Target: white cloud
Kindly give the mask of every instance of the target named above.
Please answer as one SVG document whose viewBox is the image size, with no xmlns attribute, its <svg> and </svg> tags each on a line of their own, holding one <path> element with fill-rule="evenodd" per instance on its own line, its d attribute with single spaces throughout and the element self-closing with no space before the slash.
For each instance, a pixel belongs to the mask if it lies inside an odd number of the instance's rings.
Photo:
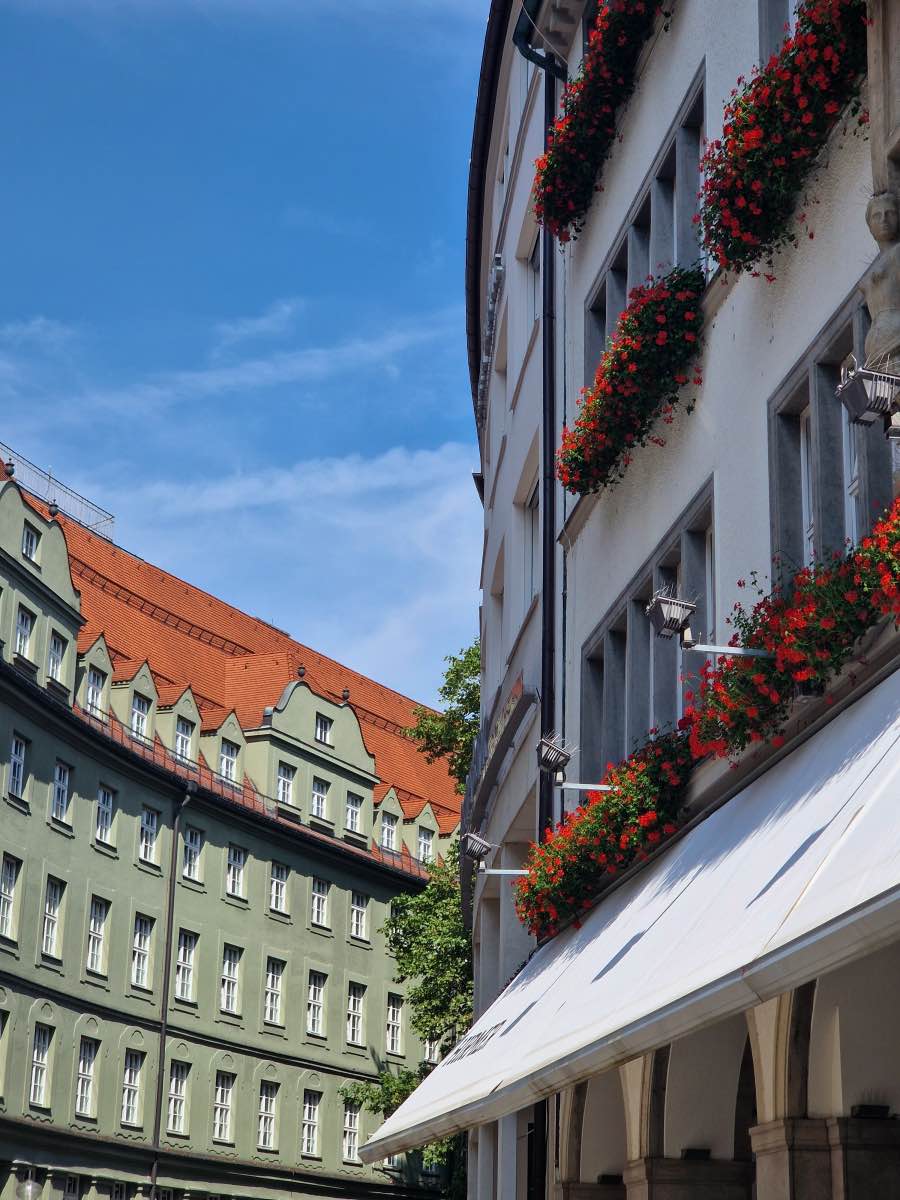
<svg viewBox="0 0 900 1200">
<path fill-rule="evenodd" d="M 0 343 L 11 348 L 28 347 L 49 353 L 55 352 L 70 342 L 75 335 L 74 328 L 56 320 L 40 315 L 32 318 L 9 322 L 0 326 Z"/>
<path fill-rule="evenodd" d="M 258 316 L 238 318 L 230 321 L 218 322 L 213 331 L 215 342 L 213 353 L 217 355 L 233 349 L 238 345 L 250 341 L 282 338 L 293 330 L 296 316 L 304 306 L 304 301 L 296 296 L 279 300 L 270 305 Z"/>
</svg>

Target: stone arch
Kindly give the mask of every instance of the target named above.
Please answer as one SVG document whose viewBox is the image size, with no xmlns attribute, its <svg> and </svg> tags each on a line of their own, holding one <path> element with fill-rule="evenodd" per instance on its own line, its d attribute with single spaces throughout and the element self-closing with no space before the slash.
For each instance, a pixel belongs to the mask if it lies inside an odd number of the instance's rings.
<svg viewBox="0 0 900 1200">
<path fill-rule="evenodd" d="M 626 1117 L 623 1092 L 619 1069 L 612 1069 L 594 1076 L 583 1085 L 584 1090 L 579 1159 L 579 1176 L 582 1183 L 620 1183 L 627 1161 Z"/>
<path fill-rule="evenodd" d="M 732 1160 L 734 1153 L 735 1109 L 748 1035 L 744 1015 L 739 1014 L 696 1031 L 672 1043 L 666 1074 L 664 1136 L 665 1158 L 681 1159 L 685 1151 L 707 1151 L 713 1159 Z"/>
</svg>

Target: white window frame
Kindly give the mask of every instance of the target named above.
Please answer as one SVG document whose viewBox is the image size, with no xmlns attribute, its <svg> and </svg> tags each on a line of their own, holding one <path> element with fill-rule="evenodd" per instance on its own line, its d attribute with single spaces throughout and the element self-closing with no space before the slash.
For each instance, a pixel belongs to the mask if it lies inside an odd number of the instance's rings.
<svg viewBox="0 0 900 1200">
<path fill-rule="evenodd" d="M 94 1070 L 100 1042 L 93 1038 L 83 1036 L 80 1038 L 76 1080 L 75 1111 L 76 1115 L 88 1117 L 94 1117 Z"/>
<path fill-rule="evenodd" d="M 397 849 L 397 840 L 396 836 L 398 823 L 396 815 L 388 812 L 381 812 L 381 848 L 395 852 Z"/>
<path fill-rule="evenodd" d="M 20 735 L 13 733 L 11 745 L 11 754 L 8 789 L 9 795 L 20 799 L 24 798 L 26 779 L 26 760 L 28 743 Z"/>
<path fill-rule="evenodd" d="M 101 784 L 98 788 L 95 818 L 95 840 L 106 845 L 112 845 L 112 828 L 115 804 L 115 792 L 107 786 Z"/>
<path fill-rule="evenodd" d="M 348 1045 L 355 1046 L 363 1046 L 365 1035 L 365 985 L 357 982 L 348 983 L 347 1002 L 346 1040 Z"/>
<path fill-rule="evenodd" d="M 334 723 L 332 719 L 321 713 L 317 712 L 315 720 L 315 740 L 326 745 L 332 745 L 332 740 L 331 735 Z"/>
<path fill-rule="evenodd" d="M 59 633 L 53 630 L 50 636 L 48 651 L 48 663 L 47 668 L 48 678 L 60 683 L 62 676 L 62 671 L 66 648 L 66 642 Z"/>
<path fill-rule="evenodd" d="M 129 1048 L 125 1053 L 122 1082 L 122 1095 L 120 1117 L 120 1122 L 123 1126 L 138 1127 L 141 1123 L 141 1086 L 143 1070 L 144 1053 Z"/>
<path fill-rule="evenodd" d="M 350 933 L 352 937 L 362 940 L 368 940 L 367 924 L 369 897 L 358 891 L 352 890 L 350 901 Z"/>
<path fill-rule="evenodd" d="M 865 524 L 862 509 L 862 499 L 860 465 L 859 426 L 853 423 L 846 408 L 841 405 L 844 495 L 845 511 L 845 537 L 854 547 L 859 541 Z"/>
<path fill-rule="evenodd" d="M 426 827 L 420 826 L 417 833 L 418 845 L 418 856 L 420 862 L 427 863 L 432 863 L 434 856 L 434 831 Z"/>
<path fill-rule="evenodd" d="M 156 865 L 156 850 L 159 820 L 159 815 L 157 811 L 147 806 L 142 806 L 139 830 L 139 846 L 138 857 L 143 862 Z"/>
<path fill-rule="evenodd" d="M 282 987 L 285 965 L 285 961 L 268 955 L 266 965 L 266 973 L 264 991 L 264 1021 L 269 1024 L 282 1025 Z"/>
<path fill-rule="evenodd" d="M 307 1013 L 307 1033 L 320 1037 L 325 1035 L 325 999 L 327 983 L 327 976 L 321 972 L 310 970 L 308 978 Z"/>
<path fill-rule="evenodd" d="M 320 1112 L 322 1093 L 313 1089 L 304 1089 L 301 1132 L 301 1155 L 305 1157 L 319 1157 L 319 1134 Z"/>
<path fill-rule="evenodd" d="M 321 820 L 327 820 L 328 799 L 329 785 L 327 781 L 315 776 L 312 778 L 310 808 L 311 816 Z"/>
<path fill-rule="evenodd" d="M 41 946 L 43 955 L 54 958 L 60 958 L 59 949 L 59 932 L 60 916 L 64 887 L 63 882 L 49 875 L 46 881 L 42 925 L 42 935 Z"/>
<path fill-rule="evenodd" d="M 215 1141 L 228 1143 L 232 1141 L 231 1127 L 233 1094 L 235 1078 L 234 1074 L 220 1070 L 216 1072 L 213 1111 L 213 1137 Z"/>
<path fill-rule="evenodd" d="M 151 708 L 151 703 L 150 699 L 135 691 L 132 696 L 131 717 L 130 730 L 133 735 L 143 740 L 148 740 L 148 720 Z"/>
<path fill-rule="evenodd" d="M 386 1048 L 387 1052 L 399 1055 L 403 1054 L 402 1041 L 402 1023 L 403 999 L 399 994 L 389 993 L 387 998 L 386 1015 Z"/>
<path fill-rule="evenodd" d="M 104 711 L 102 703 L 103 693 L 106 677 L 99 669 L 93 666 L 89 666 L 87 675 L 86 698 L 86 706 L 88 711 L 95 715 L 103 715 Z"/>
<path fill-rule="evenodd" d="M 170 1064 L 169 1082 L 167 1100 L 167 1132 L 181 1134 L 186 1134 L 187 1088 L 190 1069 L 190 1063 L 179 1060 L 172 1060 Z"/>
<path fill-rule="evenodd" d="M 293 790 L 296 773 L 296 768 L 280 760 L 277 771 L 277 799 L 279 804 L 293 805 Z"/>
<path fill-rule="evenodd" d="M 311 883 L 311 899 L 310 918 L 311 924 L 323 928 L 329 928 L 328 919 L 328 903 L 330 887 L 327 881 L 317 877 L 313 877 Z"/>
<path fill-rule="evenodd" d="M 106 975 L 106 968 L 105 961 L 106 957 L 105 936 L 106 926 L 109 910 L 109 902 L 101 897 L 92 896 L 90 901 L 89 912 L 86 970 L 94 974 L 101 975 Z"/>
<path fill-rule="evenodd" d="M 47 1085 L 50 1067 L 50 1050 L 53 1032 L 52 1027 L 36 1022 L 32 1040 L 31 1069 L 29 1095 L 29 1105 L 46 1108 Z"/>
<path fill-rule="evenodd" d="M 226 943 L 223 947 L 222 964 L 220 986 L 220 1010 L 231 1015 L 239 1015 L 240 996 L 239 995 L 240 967 L 242 952 L 239 947 Z"/>
<path fill-rule="evenodd" d="M 10 940 L 15 940 L 16 915 L 15 906 L 16 887 L 22 862 L 9 854 L 4 852 L 0 866 L 0 936 Z"/>
<path fill-rule="evenodd" d="M 193 762 L 192 752 L 193 738 L 195 725 L 183 716 L 178 716 L 176 720 L 174 748 L 175 756 L 183 762 Z"/>
<path fill-rule="evenodd" d="M 342 1138 L 342 1157 L 345 1162 L 355 1163 L 359 1162 L 358 1152 L 359 1130 L 359 1121 L 360 1105 L 350 1101 L 344 1101 L 344 1114 Z"/>
<path fill-rule="evenodd" d="M 17 613 L 16 628 L 16 653 L 22 657 L 28 659 L 30 646 L 34 625 L 34 615 L 26 608 L 20 605 Z"/>
<path fill-rule="evenodd" d="M 136 913 L 134 922 L 132 946 L 132 957 L 130 978 L 132 986 L 146 990 L 150 990 L 150 958 L 153 923 L 152 918 L 140 913 Z"/>
<path fill-rule="evenodd" d="M 182 877 L 195 882 L 201 882 L 202 878 L 200 868 L 203 843 L 203 832 L 194 826 L 186 826 L 184 832 L 182 870 Z"/>
<path fill-rule="evenodd" d="M 226 866 L 226 893 L 230 896 L 244 899 L 244 873 L 246 861 L 246 852 L 244 848 L 230 843 L 227 849 Z"/>
<path fill-rule="evenodd" d="M 51 815 L 54 820 L 68 824 L 70 797 L 69 789 L 71 772 L 69 766 L 58 759 L 55 765 L 51 804 Z"/>
<path fill-rule="evenodd" d="M 288 914 L 287 893 L 289 874 L 289 868 L 284 864 L 273 861 L 270 867 L 270 883 L 269 906 L 271 911 L 283 914 Z"/>
<path fill-rule="evenodd" d="M 273 1151 L 277 1148 L 276 1128 L 277 1112 L 277 1101 L 279 1086 L 276 1081 L 268 1080 L 260 1080 L 258 1115 L 257 1146 L 261 1149 Z"/>
<path fill-rule="evenodd" d="M 222 778 L 231 783 L 237 783 L 237 770 L 240 747 L 224 737 L 221 742 L 219 764 L 219 773 Z"/>
<path fill-rule="evenodd" d="M 40 532 L 27 522 L 24 522 L 23 527 L 21 550 L 23 557 L 32 562 L 37 562 L 37 557 L 40 538 Z"/>
<path fill-rule="evenodd" d="M 194 968 L 198 935 L 190 930 L 179 929 L 178 936 L 175 981 L 175 997 L 183 1001 L 194 1002 Z"/>
<path fill-rule="evenodd" d="M 815 501 L 813 467 L 813 445 L 811 421 L 811 409 L 808 405 L 800 415 L 799 422 L 800 457 L 800 478 L 803 533 L 803 557 L 805 566 L 815 562 Z"/>
<path fill-rule="evenodd" d="M 364 801 L 364 796 L 348 791 L 346 797 L 345 827 L 348 831 L 358 833 L 362 831 L 362 816 Z"/>
</svg>

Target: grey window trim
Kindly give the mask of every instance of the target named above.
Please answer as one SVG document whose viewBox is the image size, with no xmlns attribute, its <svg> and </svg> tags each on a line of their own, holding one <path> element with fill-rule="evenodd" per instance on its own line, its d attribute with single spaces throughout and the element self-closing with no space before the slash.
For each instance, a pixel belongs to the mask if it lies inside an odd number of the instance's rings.
<svg viewBox="0 0 900 1200">
<path fill-rule="evenodd" d="M 789 0 L 758 0 L 759 20 L 759 55 L 761 64 L 765 64 L 773 53 L 780 48 L 784 37 L 784 27 L 789 15 Z"/>
</svg>

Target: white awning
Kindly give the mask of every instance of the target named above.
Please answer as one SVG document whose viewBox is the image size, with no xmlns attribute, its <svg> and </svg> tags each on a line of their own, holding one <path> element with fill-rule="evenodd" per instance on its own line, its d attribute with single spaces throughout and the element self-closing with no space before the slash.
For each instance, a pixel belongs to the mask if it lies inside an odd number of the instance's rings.
<svg viewBox="0 0 900 1200">
<path fill-rule="evenodd" d="M 708 1024 L 744 1010 L 900 937 L 900 671 L 895 672 L 607 897 L 586 918 L 580 929 L 568 928 L 539 951 L 452 1052 L 364 1146 L 360 1155 L 367 1163 L 522 1109 L 536 1100 Z"/>
</svg>

